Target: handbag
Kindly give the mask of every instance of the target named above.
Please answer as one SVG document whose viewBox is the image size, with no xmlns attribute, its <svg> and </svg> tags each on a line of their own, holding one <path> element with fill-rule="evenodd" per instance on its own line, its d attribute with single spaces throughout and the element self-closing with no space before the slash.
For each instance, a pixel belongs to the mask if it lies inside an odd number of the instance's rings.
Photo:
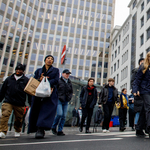
<svg viewBox="0 0 150 150">
<path fill-rule="evenodd" d="M 48 97 L 50 97 L 51 93 L 51 87 L 49 82 L 47 78 L 48 77 L 44 77 L 39 85 L 36 90 L 35 96 L 43 98 Z"/>
</svg>

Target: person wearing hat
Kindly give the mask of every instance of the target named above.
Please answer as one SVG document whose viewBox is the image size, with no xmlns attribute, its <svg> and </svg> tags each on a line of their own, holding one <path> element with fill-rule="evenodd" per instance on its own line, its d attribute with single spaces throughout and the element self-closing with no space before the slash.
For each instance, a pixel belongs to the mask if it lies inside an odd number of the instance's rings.
<svg viewBox="0 0 150 150">
<path fill-rule="evenodd" d="M 8 77 L 6 79 L 4 82 L 0 91 L 0 103 L 4 99 L 2 106 L 2 117 L 0 121 L 0 138 L 5 138 L 7 133 L 8 127 L 8 121 L 10 116 L 12 112 L 12 110 L 14 110 L 15 120 L 14 124 L 15 132 L 15 137 L 19 137 L 20 135 L 21 130 L 22 126 L 22 120 L 23 118 L 25 105 L 26 97 L 27 94 L 24 91 L 24 89 L 27 84 L 29 79 L 26 77 L 24 75 L 25 66 L 21 64 L 20 64 L 16 67 L 15 72 L 15 73 Z M 31 100 L 31 96 L 28 95 L 28 101 L 30 105 Z"/>
<path fill-rule="evenodd" d="M 58 100 L 57 87 L 57 86 L 59 79 L 59 69 L 52 66 L 52 65 L 54 62 L 54 57 L 51 55 L 47 55 L 44 60 L 45 63 L 43 67 L 36 70 L 35 73 L 34 78 L 40 81 L 45 77 L 47 77 L 51 87 L 51 93 L 50 97 L 42 98 L 34 96 L 32 97 L 30 114 L 29 116 L 29 120 L 28 133 L 32 133 L 36 132 L 35 134 L 35 138 L 44 138 L 45 134 L 45 130 L 50 130 L 52 126 L 56 112 Z"/>
<path fill-rule="evenodd" d="M 136 95 L 136 97 L 134 94 L 134 106 L 135 118 L 134 122 L 136 131 L 136 136 L 145 136 L 145 132 L 144 134 L 143 129 L 145 129 L 146 123 L 145 123 L 146 121 L 145 116 L 145 112 L 144 108 L 143 101 L 142 97 L 140 95 Z M 132 90 L 134 86 L 134 80 L 135 82 L 136 75 L 138 71 L 140 66 L 144 63 L 144 58 L 140 58 L 138 62 L 139 66 L 136 68 L 132 70 L 131 81 L 131 86 Z"/>
<path fill-rule="evenodd" d="M 59 82 L 57 86 L 58 91 L 58 95 L 59 101 L 58 99 L 57 113 L 53 123 L 52 129 L 52 133 L 56 135 L 61 136 L 66 135 L 63 133 L 63 129 L 65 122 L 67 113 L 68 103 L 71 99 L 73 94 L 73 89 L 71 81 L 69 78 L 69 77 L 71 73 L 68 69 L 64 69 L 66 70 L 63 70 L 61 78 L 60 77 Z M 57 131 L 57 127 L 58 125 L 58 129 Z"/>
<path fill-rule="evenodd" d="M 100 93 L 99 98 L 99 105 L 103 104 L 104 117 L 103 126 L 102 124 L 102 129 L 103 133 L 107 133 L 110 132 L 109 129 L 109 125 L 111 118 L 111 117 L 113 110 L 115 102 L 116 100 L 119 106 L 119 102 L 118 91 L 115 87 L 114 84 L 115 80 L 113 78 L 109 78 L 108 80 L 108 84 L 103 87 Z"/>
</svg>

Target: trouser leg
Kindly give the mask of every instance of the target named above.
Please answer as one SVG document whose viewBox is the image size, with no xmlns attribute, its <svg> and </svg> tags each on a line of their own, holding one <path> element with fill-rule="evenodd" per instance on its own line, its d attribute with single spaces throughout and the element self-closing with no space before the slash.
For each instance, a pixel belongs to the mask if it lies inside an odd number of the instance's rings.
<svg viewBox="0 0 150 150">
<path fill-rule="evenodd" d="M 25 107 L 14 106 L 13 104 L 14 113 L 15 117 L 14 127 L 16 132 L 21 132 L 22 124 L 22 123 L 24 112 Z"/>
<path fill-rule="evenodd" d="M 93 108 L 88 108 L 88 112 L 87 121 L 86 130 L 89 130 L 92 117 L 93 113 Z"/>
<path fill-rule="evenodd" d="M 87 112 L 88 114 L 87 109 L 88 108 L 82 108 L 82 115 L 80 127 L 83 128 L 83 125 L 87 116 Z"/>
<path fill-rule="evenodd" d="M 4 132 L 6 135 L 8 128 L 8 121 L 13 109 L 13 106 L 11 104 L 7 103 L 3 103 L 1 108 L 2 112 L 2 116 L 0 122 L 0 132 Z"/>
</svg>

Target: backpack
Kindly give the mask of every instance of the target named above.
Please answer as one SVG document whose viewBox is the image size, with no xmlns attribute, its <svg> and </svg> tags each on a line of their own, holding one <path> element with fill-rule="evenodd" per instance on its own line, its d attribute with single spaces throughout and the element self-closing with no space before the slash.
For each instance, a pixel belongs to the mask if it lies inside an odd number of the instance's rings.
<svg viewBox="0 0 150 150">
<path fill-rule="evenodd" d="M 101 108 L 97 108 L 99 109 L 95 112 L 94 121 L 95 124 L 100 124 L 102 120 L 102 116 L 103 118 L 102 113 L 102 112 Z"/>
</svg>

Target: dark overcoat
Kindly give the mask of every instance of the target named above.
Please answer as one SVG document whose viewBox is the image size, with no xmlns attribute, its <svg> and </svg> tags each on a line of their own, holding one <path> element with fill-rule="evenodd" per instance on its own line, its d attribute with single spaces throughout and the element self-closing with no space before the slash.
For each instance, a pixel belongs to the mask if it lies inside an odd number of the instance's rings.
<svg viewBox="0 0 150 150">
<path fill-rule="evenodd" d="M 41 127 L 45 129 L 46 130 L 50 130 L 53 123 L 56 112 L 58 100 L 57 86 L 59 79 L 59 71 L 56 67 L 55 69 L 53 66 L 47 71 L 46 76 L 50 77 L 48 79 L 52 88 L 54 89 L 50 97 L 46 98 L 41 98 L 33 96 L 32 99 L 31 105 L 31 109 L 29 118 L 29 122 L 28 133 L 32 133 L 37 131 L 37 127 Z M 42 68 L 35 70 L 35 74 L 34 78 L 39 79 L 42 73 Z"/>
</svg>

